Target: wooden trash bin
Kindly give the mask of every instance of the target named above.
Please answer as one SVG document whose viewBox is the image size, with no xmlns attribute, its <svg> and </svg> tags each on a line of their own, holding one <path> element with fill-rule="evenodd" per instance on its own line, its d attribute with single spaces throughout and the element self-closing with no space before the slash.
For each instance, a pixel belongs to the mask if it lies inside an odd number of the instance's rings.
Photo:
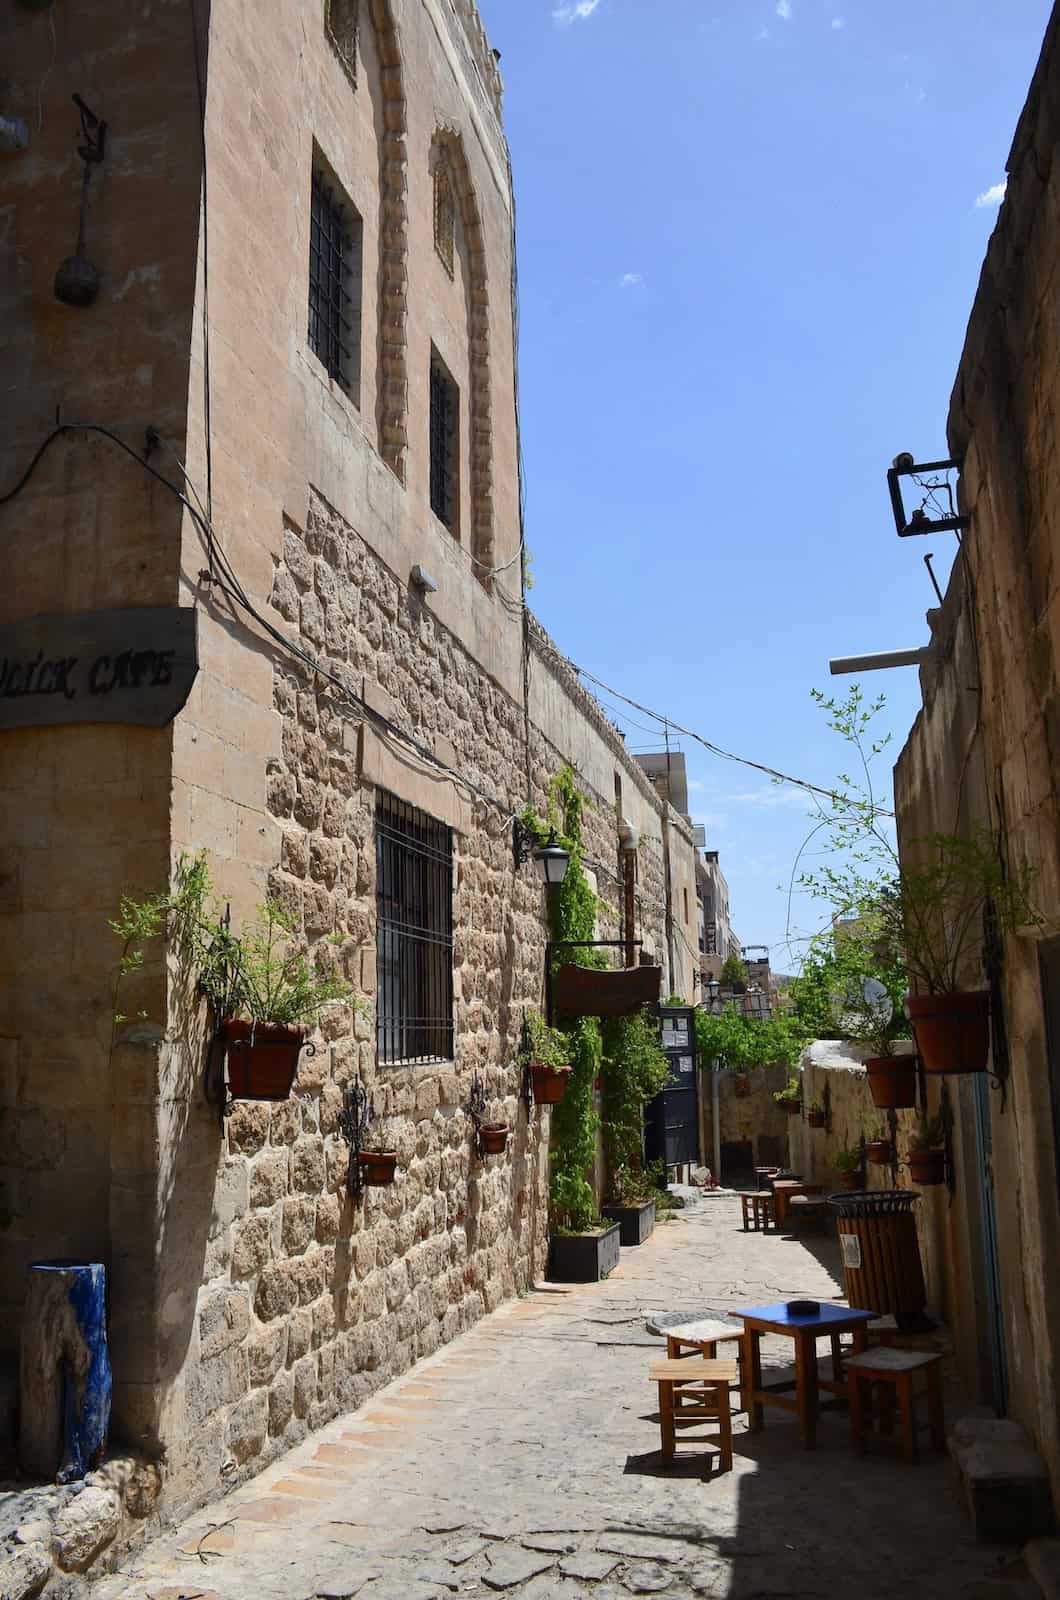
<svg viewBox="0 0 1060 1600">
<path fill-rule="evenodd" d="M 829 1204 L 837 1215 L 837 1228 L 843 1263 L 847 1302 L 874 1310 L 880 1315 L 893 1314 L 900 1329 L 923 1326 L 926 1292 L 913 1207 L 920 1195 L 910 1190 L 876 1190 L 830 1195 Z"/>
</svg>

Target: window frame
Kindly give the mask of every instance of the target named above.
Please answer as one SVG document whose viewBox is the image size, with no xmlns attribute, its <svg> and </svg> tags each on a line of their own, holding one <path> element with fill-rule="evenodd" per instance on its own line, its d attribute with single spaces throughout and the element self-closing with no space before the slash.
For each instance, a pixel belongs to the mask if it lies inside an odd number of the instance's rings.
<svg viewBox="0 0 1060 1600">
<path fill-rule="evenodd" d="M 429 449 L 429 500 L 434 515 L 455 538 L 460 539 L 461 521 L 461 399 L 459 386 L 432 343 L 430 364 L 428 441 Z"/>
<path fill-rule="evenodd" d="M 324 161 L 315 152 L 311 178 L 309 243 L 307 282 L 307 346 L 332 381 L 338 384 L 356 407 L 360 407 L 362 338 L 363 222 L 355 207 Z"/>
<path fill-rule="evenodd" d="M 376 942 L 377 964 L 376 1049 L 378 1065 L 434 1064 L 453 1060 L 454 1034 L 453 938 L 454 934 L 454 835 L 451 827 L 388 790 L 377 787 L 375 815 L 376 857 Z"/>
</svg>

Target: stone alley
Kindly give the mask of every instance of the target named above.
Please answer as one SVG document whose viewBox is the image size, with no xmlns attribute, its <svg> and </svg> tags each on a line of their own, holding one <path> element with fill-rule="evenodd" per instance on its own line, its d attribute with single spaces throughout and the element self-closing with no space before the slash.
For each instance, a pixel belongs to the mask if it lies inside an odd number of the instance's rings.
<svg viewBox="0 0 1060 1600">
<path fill-rule="evenodd" d="M 663 1348 L 645 1329 L 650 1312 L 688 1307 L 717 1314 L 799 1293 L 835 1299 L 842 1294 L 832 1239 L 807 1245 L 773 1234 L 742 1233 L 736 1198 L 706 1197 L 663 1226 L 604 1283 L 567 1288 L 547 1285 L 504 1307 L 351 1414 L 306 1441 L 231 1496 L 211 1505 L 93 1591 L 100 1600 L 404 1600 L 500 1593 L 551 1600 L 653 1593 L 746 1600 L 766 1596 L 1018 1600 L 1027 1592 L 1013 1560 L 974 1543 L 946 1462 L 929 1455 L 915 1468 L 885 1457 L 854 1459 L 843 1414 L 823 1417 L 816 1454 L 799 1449 L 794 1420 L 769 1410 L 764 1431 L 753 1438 L 737 1416 L 735 1472 L 704 1481 L 704 1456 L 692 1453 L 675 1468 L 662 1468 L 649 1363 Z M 777 1368 L 791 1351 L 782 1341 L 764 1341 L 764 1361 Z"/>
</svg>

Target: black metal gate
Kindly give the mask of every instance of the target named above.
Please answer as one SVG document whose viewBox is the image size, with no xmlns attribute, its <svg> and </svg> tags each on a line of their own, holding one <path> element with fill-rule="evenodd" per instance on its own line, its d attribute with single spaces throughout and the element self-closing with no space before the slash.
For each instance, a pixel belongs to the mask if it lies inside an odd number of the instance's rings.
<svg viewBox="0 0 1060 1600">
<path fill-rule="evenodd" d="M 663 1160 L 667 1167 L 687 1163 L 698 1164 L 700 1160 L 696 1053 L 693 1008 L 660 1006 L 661 1045 L 670 1065 L 670 1082 L 645 1109 L 645 1142 L 648 1162 Z"/>
</svg>

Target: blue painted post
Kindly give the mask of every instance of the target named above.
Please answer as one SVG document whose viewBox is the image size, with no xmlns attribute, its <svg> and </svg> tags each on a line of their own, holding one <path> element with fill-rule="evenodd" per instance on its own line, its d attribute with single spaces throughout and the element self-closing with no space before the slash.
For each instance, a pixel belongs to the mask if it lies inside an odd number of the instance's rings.
<svg viewBox="0 0 1060 1600">
<path fill-rule="evenodd" d="M 21 1346 L 21 1408 L 19 1458 L 25 1473 L 63 1483 L 81 1479 L 102 1456 L 107 1440 L 111 1400 L 111 1373 L 106 1334 L 105 1270 L 102 1264 L 59 1260 L 30 1264 Z"/>
</svg>

